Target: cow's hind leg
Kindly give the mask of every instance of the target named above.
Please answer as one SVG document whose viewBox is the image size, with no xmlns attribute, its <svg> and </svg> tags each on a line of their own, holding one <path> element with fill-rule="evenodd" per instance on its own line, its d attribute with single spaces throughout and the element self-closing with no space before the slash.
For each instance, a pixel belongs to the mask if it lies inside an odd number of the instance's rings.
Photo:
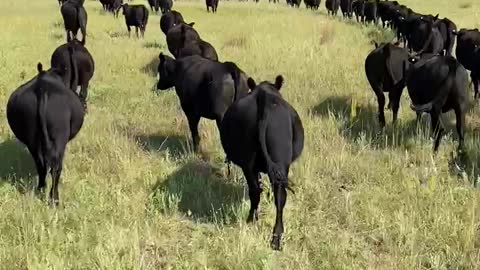
<svg viewBox="0 0 480 270">
<path fill-rule="evenodd" d="M 377 97 L 378 107 L 378 116 L 380 127 L 383 128 L 385 127 L 385 117 L 384 113 L 385 101 L 385 97 L 382 91 L 378 88 L 379 89 L 374 89 L 374 91 Z"/>
<path fill-rule="evenodd" d="M 464 136 L 465 116 L 465 111 L 460 107 L 462 106 L 457 106 L 459 107 L 455 108 L 456 122 L 456 128 L 457 130 L 459 143 L 458 148 L 458 152 L 461 153 L 464 151 Z"/>
<path fill-rule="evenodd" d="M 471 78 L 473 83 L 474 89 L 474 96 L 475 100 L 479 98 L 479 85 L 480 75 L 472 72 L 471 74 Z"/>
<path fill-rule="evenodd" d="M 261 192 L 262 192 L 258 178 L 259 174 L 252 169 L 250 168 L 246 168 L 242 169 L 246 179 L 248 185 L 249 191 L 249 195 L 251 206 L 247 220 L 248 223 L 259 220 L 258 219 L 258 207 L 260 200 Z"/>
<path fill-rule="evenodd" d="M 51 205 L 58 206 L 59 202 L 59 193 L 58 188 L 62 171 L 63 167 L 63 159 L 65 146 L 62 146 L 57 144 L 56 148 L 60 151 L 54 154 L 54 155 L 51 159 L 51 166 L 52 186 L 50 192 L 50 197 L 49 195 L 50 203 Z"/>
<path fill-rule="evenodd" d="M 440 123 L 440 119 L 441 109 L 436 109 L 436 108 L 431 111 L 430 116 L 431 114 L 431 127 L 433 131 L 433 134 L 435 138 L 434 148 L 434 152 L 435 154 L 438 150 L 440 144 L 443 131 L 443 128 Z"/>
<path fill-rule="evenodd" d="M 43 196 L 46 187 L 46 183 L 47 167 L 45 160 L 38 151 L 33 150 L 29 150 L 34 160 L 36 168 L 38 175 L 38 185 L 36 191 L 37 195 L 39 196 Z M 44 199 L 43 197 L 41 198 Z"/>
<path fill-rule="evenodd" d="M 70 42 L 72 38 L 71 39 L 70 31 L 66 29 L 67 42 Z"/>
<path fill-rule="evenodd" d="M 200 118 L 199 116 L 187 115 L 189 126 L 191 132 L 194 150 L 196 153 L 198 150 L 200 141 L 200 137 L 198 131 L 198 124 L 200 120 Z"/>
<path fill-rule="evenodd" d="M 402 89 L 394 88 L 389 93 L 389 106 L 392 110 L 393 114 L 393 119 L 392 121 L 394 125 L 397 121 L 399 108 L 401 95 L 402 93 Z"/>
<path fill-rule="evenodd" d="M 274 200 L 276 208 L 276 219 L 272 237 L 271 244 L 272 249 L 276 250 L 280 250 L 281 246 L 281 241 L 284 230 L 283 219 L 283 211 L 287 200 L 286 183 L 284 183 L 285 179 L 287 181 L 285 178 L 283 182 L 281 179 L 273 179 L 273 175 L 269 175 L 273 184 Z M 284 173 L 288 179 L 288 168 Z"/>
<path fill-rule="evenodd" d="M 80 92 L 79 96 L 81 101 L 83 105 L 85 110 L 87 109 L 87 103 L 88 89 L 88 85 L 89 85 L 88 81 L 86 82 L 82 82 L 81 85 Z"/>
</svg>

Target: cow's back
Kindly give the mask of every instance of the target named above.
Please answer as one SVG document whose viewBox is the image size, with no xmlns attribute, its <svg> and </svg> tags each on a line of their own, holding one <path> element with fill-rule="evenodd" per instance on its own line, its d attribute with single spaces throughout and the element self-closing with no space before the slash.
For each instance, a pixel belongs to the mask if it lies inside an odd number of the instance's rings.
<svg viewBox="0 0 480 270">
<path fill-rule="evenodd" d="M 67 2 L 61 6 L 61 13 L 64 20 L 65 28 L 68 29 L 77 29 L 79 28 L 79 24 L 77 7 L 74 5 L 70 3 Z"/>
<path fill-rule="evenodd" d="M 446 83 L 450 69 L 443 56 L 435 56 L 427 60 L 422 60 L 410 66 L 407 84 L 409 94 L 414 104 L 425 104 L 431 101 L 437 95 L 440 88 Z"/>
<path fill-rule="evenodd" d="M 259 147 L 258 138 L 257 109 L 256 94 L 251 94 L 232 104 L 228 109 L 225 114 L 221 124 L 220 131 L 221 142 L 228 159 L 241 167 L 247 167 L 250 162 L 257 156 Z"/>
<path fill-rule="evenodd" d="M 172 55 L 177 56 L 176 53 L 177 53 L 177 49 L 182 48 L 185 43 L 189 43 L 193 40 L 199 40 L 200 38 L 199 34 L 198 33 L 194 28 L 187 25 L 183 23 L 180 23 L 171 28 L 168 32 L 166 37 L 168 49 Z M 182 27 L 185 27 L 185 40 L 183 44 L 182 40 L 182 32 L 181 34 Z"/>
</svg>

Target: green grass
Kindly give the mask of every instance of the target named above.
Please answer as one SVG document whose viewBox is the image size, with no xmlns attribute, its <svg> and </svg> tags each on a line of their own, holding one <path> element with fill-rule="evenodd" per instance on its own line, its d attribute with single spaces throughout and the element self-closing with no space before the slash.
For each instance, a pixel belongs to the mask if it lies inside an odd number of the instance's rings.
<svg viewBox="0 0 480 270">
<path fill-rule="evenodd" d="M 286 78 L 283 95 L 299 112 L 305 127 L 306 144 L 302 156 L 293 166 L 290 177 L 296 193 L 289 193 L 285 214 L 284 252 L 273 252 L 268 245 L 274 221 L 274 208 L 269 188 L 262 194 L 260 221 L 252 225 L 245 224 L 249 203 L 242 172 L 237 168 L 227 177 L 223 151 L 214 122 L 201 121 L 202 153 L 198 158 L 192 154 L 186 120 L 173 91 L 158 93 L 152 91 L 156 78 L 155 70 L 159 51 L 167 52 L 165 39 L 159 28 L 159 16 L 151 15 L 144 41 L 127 37 L 123 18 L 116 19 L 102 11 L 100 3 L 87 0 L 86 7 L 89 14 L 87 46 L 96 61 L 96 71 L 90 87 L 89 112 L 79 136 L 68 145 L 60 191 L 61 206 L 55 210 L 35 197 L 32 190 L 36 183 L 36 173 L 30 157 L 13 136 L 3 116 L 0 121 L 0 269 L 478 269 L 480 255 L 478 230 L 480 223 L 479 193 L 475 186 L 479 175 L 478 108 L 469 112 L 467 134 L 468 158 L 460 163 L 465 169 L 463 173 L 455 169 L 452 153 L 456 146 L 453 118 L 449 114 L 443 119 L 449 131 L 436 157 L 432 157 L 432 144 L 425 130 L 416 130 L 406 91 L 403 95 L 398 127 L 391 127 L 391 113 L 386 114 L 388 125 L 384 134 L 378 132 L 376 99 L 364 76 L 364 59 L 376 41 L 388 40 L 393 34 L 378 29 L 327 17 L 323 4 L 319 12 L 288 8 L 283 4 L 221 1 L 217 15 L 207 14 L 203 2 L 174 1 L 175 9 L 182 12 L 187 21 L 196 21 L 195 27 L 203 37 L 214 45 L 223 61 L 233 61 L 258 81 L 274 79 L 280 73 Z M 0 4 L 0 114 L 5 116 L 5 105 L 11 92 L 35 74 L 38 60 L 48 66 L 52 51 L 65 41 L 57 0 L 2 0 Z M 480 4 L 471 0 L 468 9 L 450 0 L 404 0 L 415 11 L 450 17 L 459 27 L 479 27 Z"/>
</svg>

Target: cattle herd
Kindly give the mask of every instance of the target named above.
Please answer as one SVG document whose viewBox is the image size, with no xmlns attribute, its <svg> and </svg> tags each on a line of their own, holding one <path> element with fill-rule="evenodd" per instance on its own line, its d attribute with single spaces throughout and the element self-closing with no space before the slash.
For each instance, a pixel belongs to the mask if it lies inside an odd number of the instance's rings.
<svg viewBox="0 0 480 270">
<path fill-rule="evenodd" d="M 159 57 L 157 90 L 165 90 L 175 88 L 181 107 L 187 118 L 195 152 L 199 150 L 200 140 L 198 125 L 200 118 L 215 120 L 220 134 L 221 143 L 226 155 L 226 161 L 238 165 L 242 170 L 248 185 L 251 205 L 247 222 L 258 219 L 257 213 L 262 187 L 260 173 L 267 173 L 271 182 L 276 210 L 276 218 L 271 243 L 273 249 L 280 250 L 283 231 L 283 209 L 286 203 L 290 165 L 300 156 L 304 145 L 304 130 L 298 113 L 280 94 L 285 79 L 279 74 L 272 82 L 264 81 L 257 83 L 233 62 L 220 62 L 215 48 L 201 37 L 194 27 L 194 23 L 186 23 L 180 12 L 172 10 L 172 0 L 147 0 L 153 13 L 161 9 L 160 29 L 165 34 L 168 49 L 174 58 L 160 52 Z M 435 136 L 434 151 L 439 147 L 442 131 L 439 119 L 441 113 L 454 110 L 459 141 L 459 151 L 463 151 L 465 116 L 467 104 L 468 70 L 474 85 L 474 97 L 478 98 L 478 86 L 480 78 L 480 32 L 476 29 L 458 29 L 448 18 L 440 19 L 436 16 L 417 13 L 396 1 L 326 0 L 325 4 L 329 14 L 335 16 L 340 8 L 344 17 L 352 18 L 354 13 L 358 22 L 378 24 L 381 19 L 381 27 L 389 27 L 397 34 L 395 43 L 375 43 L 375 47 L 368 55 L 365 61 L 366 76 L 378 100 L 380 127 L 385 127 L 384 107 L 385 103 L 384 91 L 389 93 L 388 108 L 393 110 L 393 123 L 397 118 L 402 91 L 406 86 L 412 102 L 411 107 L 417 114 L 417 120 L 423 112 L 431 114 L 431 126 Z M 35 163 L 39 178 L 37 193 L 43 195 L 46 185 L 46 176 L 49 170 L 53 179 L 48 201 L 54 205 L 59 203 L 58 187 L 66 144 L 80 132 L 87 109 L 87 90 L 94 73 L 94 61 L 86 46 L 87 12 L 83 6 L 84 0 L 59 0 L 68 42 L 60 46 L 52 53 L 51 68 L 46 71 L 41 63 L 37 63 L 38 74 L 13 92 L 7 104 L 7 120 L 14 134 L 28 149 Z M 137 38 L 139 28 L 143 38 L 148 20 L 148 9 L 143 5 L 130 5 L 120 0 L 100 0 L 104 10 L 117 15 L 122 8 L 129 34 L 131 26 L 136 26 Z M 321 0 L 304 0 L 307 8 L 318 9 Z M 206 0 L 207 10 L 217 11 L 218 0 Z M 287 5 L 300 6 L 300 0 L 287 0 Z M 456 54 L 458 60 L 451 55 L 456 36 L 457 41 Z M 81 41 L 76 38 L 79 30 L 83 33 Z"/>
</svg>

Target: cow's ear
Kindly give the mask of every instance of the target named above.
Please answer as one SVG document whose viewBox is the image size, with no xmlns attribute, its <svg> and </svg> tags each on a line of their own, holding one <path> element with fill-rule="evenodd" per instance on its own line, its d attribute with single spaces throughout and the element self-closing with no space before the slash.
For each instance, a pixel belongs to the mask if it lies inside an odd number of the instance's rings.
<svg viewBox="0 0 480 270">
<path fill-rule="evenodd" d="M 37 69 L 38 73 L 41 73 L 43 70 L 43 66 L 41 62 L 40 61 L 37 65 Z"/>
<path fill-rule="evenodd" d="M 276 89 L 280 90 L 282 88 L 284 81 L 284 79 L 282 75 L 278 75 L 275 79 L 275 85 Z"/>
<path fill-rule="evenodd" d="M 195 22 L 191 22 L 186 25 L 189 25 L 191 27 L 193 27 L 195 24 Z"/>
<path fill-rule="evenodd" d="M 438 20 L 439 14 L 438 14 L 433 18 L 433 22 L 434 21 Z"/>
<path fill-rule="evenodd" d="M 254 79 L 250 77 L 249 77 L 247 81 L 247 84 L 250 90 L 251 88 L 252 92 L 256 87 L 256 83 Z"/>
</svg>

